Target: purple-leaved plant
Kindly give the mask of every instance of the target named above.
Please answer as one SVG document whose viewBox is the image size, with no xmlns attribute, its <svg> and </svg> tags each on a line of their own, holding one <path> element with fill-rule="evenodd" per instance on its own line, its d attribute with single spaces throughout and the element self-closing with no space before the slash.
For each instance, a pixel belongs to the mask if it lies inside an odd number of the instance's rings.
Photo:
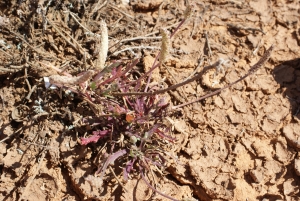
<svg viewBox="0 0 300 201">
<path fill-rule="evenodd" d="M 52 83 L 59 87 L 69 90 L 77 94 L 89 103 L 95 114 L 92 116 L 83 118 L 82 123 L 90 126 L 94 129 L 89 137 L 81 137 L 80 142 L 83 146 L 93 143 L 97 143 L 100 139 L 109 140 L 111 148 L 106 160 L 103 164 L 95 173 L 100 175 L 100 180 L 102 181 L 108 166 L 118 160 L 124 164 L 123 171 L 124 180 L 127 181 L 133 172 L 138 173 L 148 186 L 157 193 L 167 198 L 175 201 L 175 199 L 158 191 L 145 177 L 145 172 L 149 171 L 153 172 L 154 169 L 161 171 L 165 168 L 168 157 L 164 148 L 165 143 L 173 143 L 177 140 L 170 135 L 170 129 L 163 123 L 164 117 L 168 116 L 169 104 L 161 94 L 169 91 L 200 78 L 200 73 L 189 79 L 180 83 L 161 90 L 156 90 L 149 88 L 151 80 L 151 74 L 155 68 L 160 67 L 166 57 L 166 51 L 169 41 L 166 41 L 167 33 L 163 30 L 165 43 L 162 48 L 162 52 L 158 53 L 154 62 L 150 70 L 144 73 L 137 79 L 133 79 L 132 71 L 140 59 L 135 59 L 130 62 L 126 63 L 122 61 L 115 61 L 111 64 L 99 72 L 89 71 L 83 73 L 77 77 L 71 77 L 66 74 L 63 78 L 58 76 L 52 76 Z M 173 110 L 214 95 L 251 75 L 266 62 L 269 58 L 273 49 L 273 45 L 266 52 L 264 56 L 250 69 L 248 73 L 236 81 L 228 85 L 209 94 L 187 103 L 171 108 Z M 182 25 L 190 14 L 192 8 L 188 4 L 184 19 L 168 38 L 171 39 L 175 33 Z M 124 146 L 119 146 L 117 142 L 123 141 Z"/>
</svg>

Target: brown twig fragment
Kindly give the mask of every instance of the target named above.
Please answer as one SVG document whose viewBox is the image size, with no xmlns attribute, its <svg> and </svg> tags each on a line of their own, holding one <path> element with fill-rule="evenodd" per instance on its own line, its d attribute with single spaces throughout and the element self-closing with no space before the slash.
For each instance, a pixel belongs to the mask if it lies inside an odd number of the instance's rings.
<svg viewBox="0 0 300 201">
<path fill-rule="evenodd" d="M 117 180 L 120 186 L 122 186 L 123 189 L 127 192 L 128 192 L 124 185 L 122 183 L 117 176 L 111 166 L 109 166 L 109 168 L 111 172 L 114 176 L 116 180 Z"/>
<path fill-rule="evenodd" d="M 189 102 L 175 106 L 172 107 L 172 110 L 174 110 L 199 101 L 215 95 L 228 88 L 229 88 L 235 84 L 243 80 L 248 77 L 248 76 L 253 74 L 268 61 L 274 48 L 274 45 L 270 45 L 272 46 L 270 47 L 259 61 L 249 69 L 248 73 L 244 75 L 244 76 L 233 82 L 224 87 L 217 90 L 213 92 L 201 97 Z"/>
<path fill-rule="evenodd" d="M 132 51 L 136 49 L 139 50 L 143 50 L 148 49 L 152 50 L 159 49 L 159 47 L 149 46 L 145 46 L 141 45 L 143 46 L 137 46 L 125 48 L 119 51 L 114 52 L 114 53 L 111 55 L 116 56 L 125 51 L 129 51 L 134 54 L 136 54 Z"/>
<path fill-rule="evenodd" d="M 208 49 L 209 57 L 210 59 L 212 57 L 212 53 L 209 41 L 208 37 L 208 33 L 205 31 L 204 35 L 205 33 L 205 35 L 207 47 Z"/>
<path fill-rule="evenodd" d="M 34 85 L 33 87 L 29 89 L 29 92 L 27 96 L 26 97 L 27 101 L 28 99 L 29 101 L 32 94 L 37 87 L 37 85 Z M 26 80 L 27 80 L 27 79 L 26 78 Z"/>
<path fill-rule="evenodd" d="M 57 75 L 52 75 L 49 77 L 49 81 L 51 84 L 60 85 L 75 85 L 83 83 L 89 79 L 93 76 L 94 72 L 93 70 L 88 70 L 81 75 L 77 77 L 73 77 Z"/>
<path fill-rule="evenodd" d="M 14 57 L 12 55 L 3 50 L 5 48 L 1 49 L 0 50 L 0 51 L 4 53 L 6 55 L 10 57 Z"/>
<path fill-rule="evenodd" d="M 25 68 L 24 77 L 25 77 L 25 81 L 28 87 L 29 91 L 31 91 L 31 87 L 32 88 L 27 78 L 28 78 L 27 72 L 27 68 Z"/>
<path fill-rule="evenodd" d="M 9 72 L 13 73 L 19 71 L 15 69 L 11 69 L 0 67 L 0 73 L 3 73 Z M 3 72 L 1 72 L 1 71 L 2 71 Z"/>
<path fill-rule="evenodd" d="M 186 78 L 185 78 L 184 82 L 185 81 L 189 79 L 195 75 L 201 67 L 202 64 L 204 60 L 204 58 L 201 58 L 199 61 L 197 66 L 195 70 Z"/>
<path fill-rule="evenodd" d="M 258 31 L 264 34 L 266 33 L 261 29 L 259 28 L 248 27 L 236 24 L 232 24 L 228 23 L 228 25 L 227 23 L 228 27 L 238 30 L 254 31 Z"/>
<path fill-rule="evenodd" d="M 93 9 L 88 16 L 88 19 L 90 19 L 90 18 L 95 12 L 99 11 L 109 3 L 109 0 L 103 1 L 105 2 L 100 5 L 100 2 L 103 2 L 99 0 L 98 1 L 96 4 L 95 3 Z"/>
<path fill-rule="evenodd" d="M 116 93 L 112 93 L 112 95 L 126 96 L 127 95 L 142 95 L 149 96 L 163 93 L 168 91 L 173 90 L 177 88 L 182 86 L 199 79 L 202 77 L 203 73 L 204 72 L 209 69 L 214 68 L 217 66 L 215 65 L 219 63 L 217 62 L 209 66 L 206 66 L 201 73 L 196 74 L 195 76 L 189 79 L 186 79 L 180 83 L 173 85 L 167 88 L 151 92 L 132 92 Z"/>
</svg>

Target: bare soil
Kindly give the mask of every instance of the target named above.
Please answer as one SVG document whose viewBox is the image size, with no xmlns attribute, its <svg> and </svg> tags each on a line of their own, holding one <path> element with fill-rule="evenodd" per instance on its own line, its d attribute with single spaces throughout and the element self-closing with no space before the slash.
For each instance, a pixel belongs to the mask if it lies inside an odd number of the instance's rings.
<svg viewBox="0 0 300 201">
<path fill-rule="evenodd" d="M 192 74 L 221 59 L 227 62 L 216 76 L 216 69 L 210 69 L 198 80 L 165 94 L 170 100 L 172 105 L 178 105 L 201 96 L 236 80 L 249 70 L 272 44 L 276 47 L 268 63 L 254 75 L 215 96 L 182 108 L 179 114 L 168 117 L 177 143 L 170 145 L 170 151 L 179 161 L 171 160 L 163 174 L 156 172 L 155 185 L 158 190 L 178 200 L 288 200 L 299 200 L 300 172 L 300 10 L 300 1 L 286 0 L 204 0 L 193 2 L 195 11 L 171 40 L 171 54 L 163 67 L 153 73 L 153 81 L 168 86 L 178 83 Z M 122 0 L 107 1 L 87 0 L 40 1 L 22 0 L 5 0 L 0 2 L 0 95 L 1 99 L 0 106 L 0 200 L 168 200 L 151 190 L 136 173 L 127 183 L 122 181 L 122 163 L 117 161 L 107 172 L 102 186 L 89 183 L 86 178 L 94 173 L 105 160 L 106 140 L 84 146 L 78 144 L 78 137 L 88 135 L 92 128 L 80 125 L 80 119 L 94 113 L 87 103 L 73 94 L 62 93 L 61 98 L 58 90 L 45 90 L 43 77 L 58 73 L 42 64 L 51 65 L 60 68 L 68 67 L 66 72 L 76 75 L 98 60 L 94 57 L 86 64 L 84 51 L 93 56 L 97 50 L 97 44 L 80 23 L 94 33 L 99 32 L 99 20 L 105 20 L 109 30 L 109 51 L 107 64 L 116 59 L 128 59 L 141 58 L 135 71 L 143 72 L 150 68 L 160 47 L 160 38 L 150 38 L 160 36 L 159 28 L 164 27 L 172 31 L 182 18 L 186 6 L 184 0 Z M 118 41 L 139 36 L 145 37 L 139 40 L 124 41 L 120 47 Z M 131 51 L 121 51 L 129 47 Z"/>
</svg>

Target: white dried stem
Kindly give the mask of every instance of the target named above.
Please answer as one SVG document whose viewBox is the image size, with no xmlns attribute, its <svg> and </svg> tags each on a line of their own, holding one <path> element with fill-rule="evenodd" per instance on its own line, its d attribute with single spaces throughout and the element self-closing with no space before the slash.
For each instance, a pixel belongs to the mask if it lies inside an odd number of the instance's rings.
<svg viewBox="0 0 300 201">
<path fill-rule="evenodd" d="M 84 29 L 89 33 L 87 34 L 95 34 L 93 33 L 82 24 L 79 22 L 78 17 L 77 15 L 76 17 L 76 14 L 72 12 L 68 11 L 64 11 L 67 12 L 68 12 L 75 21 Z"/>
<path fill-rule="evenodd" d="M 160 30 L 162 37 L 161 52 L 159 57 L 160 67 L 161 67 L 167 58 L 169 54 L 170 46 L 170 39 L 168 31 L 165 29 L 160 29 Z"/>
<path fill-rule="evenodd" d="M 49 77 L 49 81 L 51 84 L 60 85 L 75 85 L 83 83 L 88 80 L 93 76 L 94 72 L 95 71 L 89 70 L 88 70 L 81 75 L 77 77 L 73 77 L 57 75 L 52 75 Z"/>
<path fill-rule="evenodd" d="M 96 66 L 95 66 L 97 70 L 101 70 L 104 68 L 106 59 L 107 58 L 108 48 L 108 31 L 107 26 L 104 20 L 103 20 L 100 22 L 101 34 L 100 36 L 96 35 L 95 36 L 97 41 L 96 42 L 99 47 L 96 47 L 96 52 L 98 52 L 98 58 L 96 61 Z"/>
</svg>

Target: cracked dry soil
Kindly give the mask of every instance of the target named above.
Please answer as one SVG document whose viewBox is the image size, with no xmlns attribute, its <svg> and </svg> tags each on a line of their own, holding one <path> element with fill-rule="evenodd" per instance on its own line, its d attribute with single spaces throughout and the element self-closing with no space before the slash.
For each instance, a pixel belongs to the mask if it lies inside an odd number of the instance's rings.
<svg viewBox="0 0 300 201">
<path fill-rule="evenodd" d="M 173 105 L 186 102 L 232 82 L 236 80 L 247 72 L 251 65 L 256 63 L 268 47 L 274 44 L 275 48 L 269 62 L 254 75 L 215 96 L 182 108 L 180 115 L 169 117 L 173 125 L 173 134 L 177 140 L 171 150 L 178 159 L 178 163 L 170 161 L 164 175 L 156 174 L 156 186 L 158 190 L 179 200 L 190 198 L 201 200 L 300 200 L 300 168 L 300 2 L 295 0 L 203 0 L 194 2 L 195 12 L 172 39 L 171 54 L 163 67 L 153 72 L 153 81 L 168 86 L 183 80 L 196 71 L 200 72 L 202 68 L 221 59 L 228 60 L 223 72 L 214 77 L 215 69 L 205 72 L 201 80 L 195 81 L 166 94 Z M 3 0 L 0 4 L 0 66 L 0 114 L 0 200 L 168 200 L 154 192 L 138 177 L 133 176 L 127 183 L 119 184 L 111 171 L 107 171 L 102 189 L 90 185 L 84 178 L 94 173 L 103 161 L 106 150 L 102 149 L 104 142 L 82 146 L 77 141 L 77 137 L 89 132 L 92 128 L 80 126 L 79 121 L 82 117 L 93 114 L 87 103 L 71 95 L 64 95 L 61 99 L 56 91 L 46 90 L 42 78 L 57 73 L 52 70 L 41 66 L 39 62 L 47 62 L 56 67 L 69 66 L 68 72 L 75 75 L 84 68 L 84 55 L 66 41 L 76 42 L 92 56 L 95 52 L 97 47 L 95 43 L 70 15 L 70 11 L 78 16 L 79 21 L 96 34 L 99 30 L 98 21 L 103 18 L 108 25 L 110 46 L 108 63 L 115 59 L 128 59 L 141 58 L 137 71 L 143 71 L 150 68 L 160 46 L 160 40 L 156 38 L 150 39 L 126 41 L 118 50 L 115 45 L 118 41 L 139 36 L 150 37 L 159 37 L 159 28 L 166 27 L 170 30 L 182 19 L 185 8 L 185 0 L 122 0 L 107 1 L 97 0 L 52 0 L 31 1 Z M 122 181 L 121 164 L 113 164 L 116 176 Z M 116 52 L 124 48 L 140 47 L 130 51 Z M 37 110 L 46 111 L 44 115 L 37 116 Z M 45 23 L 45 17 L 50 20 L 52 25 Z M 62 37 L 55 25 L 67 38 Z M 33 94 L 28 94 L 34 86 Z"/>
</svg>

